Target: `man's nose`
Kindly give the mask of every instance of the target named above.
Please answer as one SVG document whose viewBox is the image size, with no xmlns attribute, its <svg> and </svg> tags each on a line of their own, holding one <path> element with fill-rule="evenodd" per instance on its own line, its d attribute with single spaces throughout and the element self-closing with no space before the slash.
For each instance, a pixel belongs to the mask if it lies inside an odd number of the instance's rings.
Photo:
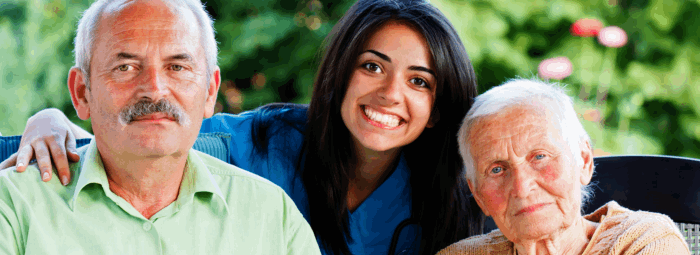
<svg viewBox="0 0 700 255">
<path fill-rule="evenodd" d="M 137 98 L 149 98 L 153 101 L 156 102 L 163 98 L 170 93 L 168 85 L 161 72 L 159 72 L 158 68 L 152 67 L 148 67 L 144 72 L 141 80 L 140 81 L 138 93 Z"/>
</svg>

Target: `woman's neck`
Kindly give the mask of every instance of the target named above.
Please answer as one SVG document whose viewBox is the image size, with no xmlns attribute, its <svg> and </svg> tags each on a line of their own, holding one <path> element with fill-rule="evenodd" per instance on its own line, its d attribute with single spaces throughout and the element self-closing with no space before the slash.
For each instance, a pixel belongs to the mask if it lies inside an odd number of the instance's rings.
<svg viewBox="0 0 700 255">
<path fill-rule="evenodd" d="M 573 225 L 561 232 L 543 239 L 535 240 L 522 240 L 514 245 L 518 255 L 553 255 L 557 254 L 566 255 L 579 255 L 583 253 L 598 225 L 598 223 L 591 222 L 581 217 Z"/>
<path fill-rule="evenodd" d="M 380 152 L 373 151 L 365 148 L 355 150 L 354 161 L 352 165 L 354 169 L 350 173 L 347 204 L 349 210 L 354 211 L 370 195 L 388 178 L 398 163 L 398 158 L 400 154 L 400 149 L 393 149 L 388 151 Z"/>
</svg>

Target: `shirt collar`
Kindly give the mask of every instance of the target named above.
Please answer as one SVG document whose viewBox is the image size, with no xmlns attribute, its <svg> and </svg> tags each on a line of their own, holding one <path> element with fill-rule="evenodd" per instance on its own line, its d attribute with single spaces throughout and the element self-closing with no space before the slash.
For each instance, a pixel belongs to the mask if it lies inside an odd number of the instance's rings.
<svg viewBox="0 0 700 255">
<path fill-rule="evenodd" d="M 199 193 L 205 193 L 212 194 L 212 198 L 209 202 L 212 207 L 228 214 L 229 210 L 228 205 L 218 184 L 209 170 L 207 166 L 199 155 L 197 151 L 190 149 L 186 165 L 186 168 L 180 188 L 180 192 L 175 202 L 178 208 L 191 203 L 195 195 Z"/>
<path fill-rule="evenodd" d="M 195 150 L 190 149 L 188 156 L 185 170 L 177 199 L 174 202 L 177 211 L 181 207 L 191 203 L 194 197 L 198 193 L 208 193 L 212 194 L 212 199 L 206 202 L 211 205 L 214 209 L 229 214 L 229 209 L 227 203 L 218 185 L 213 176 Z M 116 203 L 119 204 L 117 197 L 109 188 L 109 184 L 99 152 L 96 145 L 95 139 L 93 139 L 88 146 L 81 147 L 78 153 L 81 157 L 80 163 L 70 165 L 75 179 L 77 175 L 77 180 L 74 185 L 67 185 L 74 189 L 69 205 L 72 210 L 75 211 L 75 204 L 79 194 L 90 184 L 97 184 L 101 186 L 105 194 Z"/>
</svg>

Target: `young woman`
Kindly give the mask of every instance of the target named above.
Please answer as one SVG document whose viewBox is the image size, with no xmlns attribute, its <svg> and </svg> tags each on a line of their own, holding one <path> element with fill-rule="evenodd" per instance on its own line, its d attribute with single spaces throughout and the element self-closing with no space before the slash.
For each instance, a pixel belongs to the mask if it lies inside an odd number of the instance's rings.
<svg viewBox="0 0 700 255">
<path fill-rule="evenodd" d="M 463 45 L 449 21 L 434 7 L 423 0 L 359 0 L 344 15 L 327 38 L 325 53 L 316 77 L 310 105 L 273 104 L 236 115 L 218 114 L 204 121 L 200 133 L 219 132 L 230 134 L 229 162 L 268 179 L 285 189 L 310 223 L 325 254 L 432 254 L 452 243 L 471 235 L 480 234 L 482 227 L 482 216 L 470 198 L 458 152 L 456 136 L 461 120 L 468 110 L 476 93 L 475 75 Z"/>
</svg>

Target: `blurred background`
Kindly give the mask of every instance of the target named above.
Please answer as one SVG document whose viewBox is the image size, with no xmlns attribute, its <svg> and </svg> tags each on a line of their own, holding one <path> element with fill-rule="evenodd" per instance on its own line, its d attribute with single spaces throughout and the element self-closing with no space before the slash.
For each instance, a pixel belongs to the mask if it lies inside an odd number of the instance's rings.
<svg viewBox="0 0 700 255">
<path fill-rule="evenodd" d="M 623 154 L 665 154 L 700 158 L 700 99 L 700 65 L 700 0 L 587 0 L 523 1 L 503 0 L 481 1 L 453 0 L 430 0 L 448 17 L 459 32 L 476 70 L 480 93 L 513 77 L 549 77 L 566 84 L 570 95 L 575 99 L 576 109 L 586 129 L 593 138 L 596 155 Z M 333 26 L 354 1 L 326 0 L 257 0 L 215 1 L 206 1 L 207 9 L 214 18 L 220 50 L 219 59 L 223 79 L 216 112 L 238 113 L 272 102 L 308 103 L 315 73 L 320 57 L 320 45 Z M 39 110 L 49 107 L 61 109 L 72 120 L 91 132 L 89 121 L 79 121 L 71 104 L 66 84 L 68 70 L 73 65 L 72 42 L 78 17 L 91 0 L 0 0 L 0 133 L 7 135 L 20 135 L 28 118 Z M 606 39 L 595 36 L 601 27 L 620 27 Z"/>
</svg>

